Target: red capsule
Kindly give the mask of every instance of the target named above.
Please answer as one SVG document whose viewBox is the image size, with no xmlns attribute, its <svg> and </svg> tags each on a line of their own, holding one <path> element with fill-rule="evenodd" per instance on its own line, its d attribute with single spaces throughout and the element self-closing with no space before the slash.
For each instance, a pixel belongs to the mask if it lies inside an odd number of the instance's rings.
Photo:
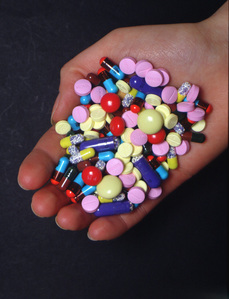
<svg viewBox="0 0 229 299">
<path fill-rule="evenodd" d="M 118 110 L 121 104 L 121 101 L 118 95 L 114 93 L 106 93 L 102 98 L 100 104 L 103 109 L 104 110 L 108 113 L 112 113 Z"/>
<path fill-rule="evenodd" d="M 125 122 L 123 118 L 119 116 L 115 116 L 111 121 L 110 125 L 110 129 L 111 133 L 115 136 L 121 136 L 123 133 L 125 129 Z"/>
<path fill-rule="evenodd" d="M 164 141 L 166 136 L 166 133 L 164 129 L 162 128 L 161 130 L 154 134 L 148 135 L 147 134 L 148 139 L 148 143 L 149 142 L 152 144 L 158 144 Z"/>
<path fill-rule="evenodd" d="M 96 186 L 97 185 L 101 182 L 102 178 L 102 173 L 97 167 L 93 166 L 87 166 L 82 172 L 82 179 L 86 185 L 92 186 Z"/>
</svg>

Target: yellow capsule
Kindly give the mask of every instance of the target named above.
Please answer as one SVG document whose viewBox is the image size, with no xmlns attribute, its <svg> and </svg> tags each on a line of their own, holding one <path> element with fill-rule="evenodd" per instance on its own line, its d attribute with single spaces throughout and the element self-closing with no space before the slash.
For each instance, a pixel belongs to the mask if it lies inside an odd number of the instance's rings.
<svg viewBox="0 0 229 299">
<path fill-rule="evenodd" d="M 105 175 L 102 180 L 97 186 L 97 191 L 100 196 L 107 199 L 111 199 L 115 197 L 121 193 L 122 187 L 122 183 L 120 179 L 118 177 L 110 175 Z"/>
<path fill-rule="evenodd" d="M 132 88 L 129 93 L 131 95 L 134 97 L 136 97 L 137 93 L 139 93 L 137 92 L 139 91 L 134 88 Z"/>
<path fill-rule="evenodd" d="M 95 150 L 92 148 L 89 148 L 85 149 L 81 151 L 80 150 L 80 154 L 83 160 L 87 160 L 95 156 Z"/>
<path fill-rule="evenodd" d="M 113 202 L 113 199 L 108 199 L 104 198 L 99 195 L 98 198 L 100 203 L 108 203 Z"/>
<path fill-rule="evenodd" d="M 68 136 L 66 137 L 61 139 L 60 142 L 60 146 L 63 148 L 67 148 L 72 145 L 72 144 L 70 140 L 70 136 Z"/>
<path fill-rule="evenodd" d="M 169 169 L 176 169 L 178 166 L 178 160 L 176 155 L 175 157 L 171 158 L 167 158 L 167 162 L 169 167 Z"/>
</svg>

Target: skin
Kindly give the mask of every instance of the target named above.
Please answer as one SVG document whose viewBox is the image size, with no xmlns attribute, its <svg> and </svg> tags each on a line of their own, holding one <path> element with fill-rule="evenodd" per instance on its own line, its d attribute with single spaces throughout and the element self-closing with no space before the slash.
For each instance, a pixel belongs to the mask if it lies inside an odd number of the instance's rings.
<svg viewBox="0 0 229 299">
<path fill-rule="evenodd" d="M 73 85 L 78 79 L 83 78 L 90 72 L 96 73 L 99 67 L 99 58 L 107 56 L 118 63 L 124 56 L 132 56 L 137 60 L 146 59 L 152 62 L 155 68 L 164 66 L 172 75 L 169 85 L 180 86 L 182 82 L 187 81 L 200 86 L 200 98 L 213 105 L 213 111 L 207 118 L 207 125 L 204 131 L 207 140 L 202 144 L 192 143 L 190 152 L 184 156 L 179 156 L 179 168 L 170 172 L 170 176 L 163 185 L 163 196 L 153 201 L 147 200 L 133 212 L 129 214 L 97 218 L 93 215 L 85 213 L 82 209 L 80 204 L 72 204 L 66 196 L 54 186 L 48 183 L 49 179 L 61 156 L 65 154 L 64 150 L 60 148 L 59 142 L 62 137 L 56 134 L 53 126 L 42 136 L 32 151 L 21 164 L 18 175 L 18 183 L 24 190 L 37 190 L 32 199 L 32 210 L 38 217 L 50 217 L 56 215 L 56 224 L 63 229 L 75 231 L 88 227 L 88 237 L 93 240 L 108 240 L 117 238 L 140 221 L 165 197 L 184 182 L 189 179 L 226 149 L 228 145 L 227 118 L 228 72 L 228 64 L 227 47 L 228 43 L 227 24 L 228 1 L 212 16 L 200 23 L 190 24 L 162 25 L 153 25 L 116 29 L 68 62 L 61 70 L 60 75 L 61 79 L 58 96 L 54 105 L 51 119 L 52 125 L 62 119 L 67 119 L 73 109 L 79 102 L 79 97 L 73 92 Z"/>
</svg>

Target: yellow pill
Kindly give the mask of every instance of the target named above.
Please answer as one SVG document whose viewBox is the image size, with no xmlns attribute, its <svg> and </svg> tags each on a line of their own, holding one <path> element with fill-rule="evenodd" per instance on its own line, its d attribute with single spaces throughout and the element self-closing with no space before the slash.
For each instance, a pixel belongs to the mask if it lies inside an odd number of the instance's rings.
<svg viewBox="0 0 229 299">
<path fill-rule="evenodd" d="M 164 161 L 160 164 L 168 171 L 169 171 L 169 167 L 167 162 L 165 161 Z"/>
<path fill-rule="evenodd" d="M 186 96 L 187 95 L 181 95 L 179 92 L 178 94 L 176 103 L 177 102 L 178 103 L 183 101 Z"/>
<path fill-rule="evenodd" d="M 130 92 L 128 93 L 134 97 L 136 97 L 136 96 L 138 92 L 139 91 L 134 88 L 132 88 Z"/>
<path fill-rule="evenodd" d="M 104 198 L 99 195 L 98 198 L 100 203 L 106 203 L 113 202 L 113 199 L 108 199 Z"/>
<path fill-rule="evenodd" d="M 164 125 L 167 129 L 171 129 L 177 124 L 178 120 L 178 116 L 172 113 L 170 114 L 166 117 L 165 117 L 164 121 Z"/>
<path fill-rule="evenodd" d="M 122 189 L 122 183 L 120 179 L 118 177 L 110 175 L 105 175 L 102 180 L 97 186 L 97 191 L 100 196 L 107 199 L 111 199 L 115 197 L 121 193 Z"/>
<path fill-rule="evenodd" d="M 162 114 L 163 119 L 167 119 L 165 118 L 169 116 L 171 112 L 171 108 L 167 105 L 166 104 L 162 104 L 158 106 L 154 109 L 159 112 L 160 112 L 161 116 Z"/>
<path fill-rule="evenodd" d="M 154 134 L 161 130 L 162 127 L 164 123 L 163 118 L 159 112 L 155 110 L 151 109 L 147 109 L 139 113 L 138 117 L 137 122 L 139 129 L 145 133 L 146 134 Z"/>
<path fill-rule="evenodd" d="M 85 149 L 81 151 L 80 150 L 80 154 L 83 160 L 87 160 L 95 156 L 95 150 L 92 148 L 89 148 Z"/>
<path fill-rule="evenodd" d="M 161 104 L 162 100 L 160 97 L 154 94 L 148 94 L 145 99 L 145 101 L 149 104 L 153 106 L 159 106 Z"/>
<path fill-rule="evenodd" d="M 90 116 L 85 122 L 80 123 L 80 129 L 83 131 L 89 131 L 93 128 L 94 124 L 94 122 Z"/>
<path fill-rule="evenodd" d="M 61 139 L 60 142 L 60 146 L 63 148 L 67 148 L 72 145 L 72 144 L 70 140 L 70 136 L 68 136 L 66 137 Z"/>
<path fill-rule="evenodd" d="M 105 127 L 106 121 L 104 120 L 100 122 L 94 122 L 93 129 L 98 130 L 100 130 Z"/>
<path fill-rule="evenodd" d="M 196 132 L 200 132 L 204 130 L 206 126 L 206 122 L 203 118 L 203 120 L 201 120 L 197 122 L 192 125 L 191 129 Z"/>
<path fill-rule="evenodd" d="M 110 124 L 111 120 L 113 119 L 114 115 L 110 113 L 107 113 L 106 116 L 105 121 L 106 119 L 106 122 Z"/>
<path fill-rule="evenodd" d="M 94 104 L 89 107 L 89 111 L 90 113 L 95 110 L 100 109 L 101 109 L 101 106 L 98 104 Z"/>
<path fill-rule="evenodd" d="M 84 134 L 85 139 L 89 140 L 94 139 L 98 139 L 99 137 L 99 132 L 93 131 L 85 131 Z"/>
<path fill-rule="evenodd" d="M 121 98 L 119 99 L 123 100 L 126 94 L 127 93 L 125 93 L 120 90 L 118 90 L 117 95 Z"/>
<path fill-rule="evenodd" d="M 90 114 L 90 117 L 96 122 L 100 122 L 104 120 L 105 120 L 106 116 L 106 111 L 105 111 L 101 108 L 102 109 L 97 109 L 93 110 Z"/>
<path fill-rule="evenodd" d="M 139 181 L 142 177 L 141 172 L 135 167 L 134 167 L 132 172 L 136 178 L 136 181 Z"/>
<path fill-rule="evenodd" d="M 175 157 L 171 158 L 167 158 L 167 162 L 169 167 L 169 169 L 174 169 L 178 168 L 178 160 L 176 155 Z"/>
<path fill-rule="evenodd" d="M 124 142 L 131 143 L 130 137 L 131 133 L 135 130 L 131 128 L 126 128 L 124 132 L 121 136 L 121 138 Z"/>
<path fill-rule="evenodd" d="M 124 142 L 125 143 L 120 144 L 117 151 L 121 157 L 126 158 L 127 158 L 131 156 L 133 152 L 133 148 L 132 144 Z"/>
<path fill-rule="evenodd" d="M 182 139 L 180 135 L 178 133 L 174 132 L 170 132 L 166 137 L 166 140 L 170 146 L 176 147 L 180 145 L 182 141 Z"/>
<path fill-rule="evenodd" d="M 124 165 L 128 163 L 129 161 L 130 163 L 130 157 L 126 158 L 121 157 L 119 153 L 117 151 L 115 154 L 115 158 L 117 158 L 121 160 L 124 164 Z"/>
<path fill-rule="evenodd" d="M 57 134 L 62 135 L 66 135 L 71 129 L 71 125 L 65 120 L 60 120 L 62 121 L 58 121 L 55 126 L 55 130 Z"/>
<path fill-rule="evenodd" d="M 126 163 L 123 171 L 122 174 L 128 174 L 132 173 L 133 169 L 133 167 L 134 167 L 132 162 L 128 162 L 127 165 Z"/>
<path fill-rule="evenodd" d="M 146 185 L 145 181 L 141 180 L 139 180 L 135 183 L 134 187 L 139 187 L 143 189 L 145 193 L 146 192 L 148 191 L 147 183 Z"/>
<path fill-rule="evenodd" d="M 125 93 L 129 93 L 131 89 L 131 88 L 128 83 L 122 80 L 118 80 L 116 83 L 116 85 L 121 92 Z"/>
<path fill-rule="evenodd" d="M 142 154 L 143 150 L 143 147 L 141 146 L 132 145 L 133 147 L 132 157 L 135 157 L 141 154 Z"/>
</svg>

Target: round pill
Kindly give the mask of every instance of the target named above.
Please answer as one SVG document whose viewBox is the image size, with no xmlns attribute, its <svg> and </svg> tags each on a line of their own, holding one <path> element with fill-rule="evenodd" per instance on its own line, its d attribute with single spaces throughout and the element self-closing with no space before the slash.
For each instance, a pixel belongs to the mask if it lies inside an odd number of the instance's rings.
<svg viewBox="0 0 229 299">
<path fill-rule="evenodd" d="M 162 91 L 161 95 L 163 102 L 167 103 L 168 104 L 172 104 L 176 102 L 177 98 L 177 92 L 178 92 L 176 88 L 173 86 L 166 86 Z"/>
<path fill-rule="evenodd" d="M 176 154 L 179 155 L 185 155 L 190 149 L 190 143 L 186 140 L 182 140 L 181 144 L 175 148 Z"/>
<path fill-rule="evenodd" d="M 134 73 L 135 71 L 136 64 L 136 60 L 134 58 L 130 57 L 126 57 L 124 58 L 120 61 L 119 66 L 120 70 L 125 74 L 130 75 Z"/>
<path fill-rule="evenodd" d="M 130 173 L 132 174 L 123 174 L 119 175 L 119 179 L 121 180 L 124 187 L 129 189 L 130 188 L 134 186 L 132 185 L 134 185 L 136 181 L 136 176 L 135 178 L 134 174 Z"/>
<path fill-rule="evenodd" d="M 163 118 L 159 112 L 155 110 L 149 109 L 147 110 L 145 110 L 139 113 L 137 121 L 138 126 L 141 131 L 148 135 L 149 134 L 153 134 L 158 132 L 162 128 L 163 124 L 164 123 Z"/>
<path fill-rule="evenodd" d="M 63 120 L 59 121 L 55 124 L 55 130 L 57 134 L 62 135 L 66 135 L 71 129 L 71 125 L 67 122 L 69 121 Z"/>
<path fill-rule="evenodd" d="M 123 118 L 119 116 L 116 116 L 111 120 L 110 125 L 110 129 L 111 133 L 115 136 L 120 136 L 124 133 L 125 127 L 125 122 Z"/>
<path fill-rule="evenodd" d="M 154 134 L 147 135 L 148 141 L 149 142 L 152 144 L 157 144 L 163 142 L 166 136 L 166 133 L 164 129 L 162 128 L 160 131 Z"/>
<path fill-rule="evenodd" d="M 158 70 L 157 69 L 153 69 L 149 71 L 148 71 L 145 76 L 145 80 L 148 85 L 152 87 L 157 87 L 161 85 L 163 81 L 163 77 L 162 73 Z"/>
<path fill-rule="evenodd" d="M 114 116 L 113 114 L 107 113 L 106 115 L 106 119 L 105 119 L 108 124 L 110 124 L 110 123 Z"/>
<path fill-rule="evenodd" d="M 132 155 L 133 151 L 133 147 L 131 143 L 127 143 L 123 142 L 125 143 L 121 143 L 119 146 L 117 151 L 121 157 L 126 158 L 130 157 Z"/>
<path fill-rule="evenodd" d="M 101 109 L 101 108 L 100 104 L 93 104 L 89 107 L 89 111 L 91 114 L 94 110 Z"/>
<path fill-rule="evenodd" d="M 158 68 L 158 70 L 162 73 L 163 77 L 163 82 L 162 80 L 161 86 L 164 86 L 168 84 L 170 80 L 170 76 L 168 71 L 166 69 L 162 68 Z"/>
<path fill-rule="evenodd" d="M 147 94 L 145 99 L 146 103 L 147 103 L 153 106 L 157 106 L 161 104 L 162 100 L 158 95 L 152 94 Z"/>
<path fill-rule="evenodd" d="M 164 119 L 168 116 L 169 116 L 171 112 L 171 109 L 168 105 L 164 104 L 160 104 L 162 105 L 158 105 L 155 109 L 157 111 L 162 115 L 163 119 Z"/>
<path fill-rule="evenodd" d="M 189 121 L 190 120 L 194 122 L 196 122 L 204 119 L 205 115 L 205 111 L 203 109 L 196 107 L 198 108 L 196 108 L 192 111 L 187 113 L 187 117 Z"/>
<path fill-rule="evenodd" d="M 149 61 L 145 60 L 141 60 L 136 63 L 135 71 L 138 76 L 144 78 L 147 72 L 153 69 L 153 66 Z"/>
<path fill-rule="evenodd" d="M 139 204 L 143 202 L 145 199 L 145 193 L 143 189 L 139 187 L 133 187 L 128 191 L 127 196 L 128 200 L 133 203 L 135 204 Z"/>
<path fill-rule="evenodd" d="M 95 103 L 98 103 L 98 105 L 101 101 L 101 99 L 106 93 L 105 87 L 104 89 L 102 86 L 98 86 L 94 87 L 91 91 L 90 96 L 91 96 L 91 100 Z"/>
<path fill-rule="evenodd" d="M 102 173 L 97 167 L 93 166 L 87 166 L 82 172 L 82 179 L 84 183 L 90 186 L 95 186 L 99 184 L 101 182 L 102 178 Z"/>
<path fill-rule="evenodd" d="M 132 128 L 136 126 L 138 121 L 138 114 L 134 113 L 133 112 L 129 110 L 130 111 L 127 111 L 122 114 L 122 118 L 125 120 L 125 124 L 127 128 Z"/>
<path fill-rule="evenodd" d="M 141 172 L 135 167 L 134 167 L 132 172 L 134 175 L 136 179 L 136 181 L 139 181 L 142 177 Z"/>
<path fill-rule="evenodd" d="M 154 107 L 148 103 L 146 101 L 144 104 L 144 108 L 147 109 L 154 109 Z"/>
<path fill-rule="evenodd" d="M 181 136 L 177 133 L 175 132 L 171 132 L 167 135 L 166 140 L 170 146 L 176 147 L 180 145 L 182 141 L 182 140 Z"/>
<path fill-rule="evenodd" d="M 89 140 L 94 139 L 98 139 L 99 137 L 99 132 L 95 131 L 90 131 L 92 130 L 88 131 L 84 131 L 84 135 L 85 139 Z"/>
<path fill-rule="evenodd" d="M 121 101 L 118 95 L 114 93 L 106 93 L 101 99 L 100 104 L 101 106 L 106 112 L 111 113 L 112 113 L 118 110 L 121 104 Z"/>
<path fill-rule="evenodd" d="M 169 150 L 169 145 L 167 141 L 163 141 L 163 142 L 158 144 L 154 144 L 152 145 L 152 149 L 153 153 L 157 156 L 163 156 L 167 154 Z"/>
<path fill-rule="evenodd" d="M 121 174 L 123 172 L 124 168 L 123 162 L 119 159 L 115 158 L 113 158 L 107 162 L 106 167 L 107 172 L 111 175 L 117 176 Z"/>
<path fill-rule="evenodd" d="M 81 123 L 85 122 L 88 119 L 89 115 L 89 111 L 85 106 L 79 105 L 81 106 L 77 106 L 73 109 L 72 114 L 73 117 L 76 122 Z"/>
<path fill-rule="evenodd" d="M 128 83 L 123 80 L 118 80 L 116 83 L 116 85 L 120 91 L 124 93 L 125 94 L 130 92 L 131 88 Z"/>
<path fill-rule="evenodd" d="M 143 189 L 145 193 L 147 192 L 148 188 L 147 183 L 146 185 L 145 181 L 141 180 L 138 180 L 134 185 L 134 187 L 139 187 Z"/>
<path fill-rule="evenodd" d="M 147 134 L 146 134 L 139 129 L 137 129 L 133 131 L 130 136 L 130 139 L 133 145 L 139 146 L 144 145 L 147 141 L 148 137 L 147 139 Z"/>
<path fill-rule="evenodd" d="M 134 166 L 133 168 L 133 163 L 132 162 L 128 162 L 128 163 L 124 165 L 124 168 L 122 174 L 128 174 L 132 173 Z"/>
<path fill-rule="evenodd" d="M 91 117 L 87 117 L 89 118 L 84 122 L 80 123 L 80 129 L 83 131 L 90 131 L 93 127 L 94 126 L 94 122 Z"/>
<path fill-rule="evenodd" d="M 115 154 L 115 158 L 117 158 L 121 160 L 124 164 L 124 165 L 130 162 L 130 157 L 125 158 L 121 156 L 117 151 Z"/>
<path fill-rule="evenodd" d="M 182 112 L 189 112 L 194 110 L 195 108 L 195 106 L 193 102 L 181 102 L 177 104 L 177 111 Z"/>
<path fill-rule="evenodd" d="M 203 118 L 203 120 L 201 120 L 193 124 L 191 128 L 194 132 L 200 132 L 204 130 L 206 126 L 206 122 Z"/>
<path fill-rule="evenodd" d="M 93 129 L 98 130 L 100 130 L 105 127 L 106 121 L 105 120 L 98 122 L 99 121 L 94 122 Z"/>
<path fill-rule="evenodd" d="M 124 132 L 121 136 L 121 139 L 125 142 L 131 143 L 130 137 L 131 133 L 135 130 L 131 128 L 126 128 Z"/>
<path fill-rule="evenodd" d="M 148 194 L 147 193 L 147 197 L 151 200 L 153 200 L 159 197 L 162 193 L 162 187 L 160 186 L 156 188 L 151 188 Z"/>
<path fill-rule="evenodd" d="M 122 182 L 118 177 L 110 175 L 107 175 L 103 177 L 102 181 L 98 184 L 96 188 L 97 192 L 101 197 L 109 199 L 113 198 L 120 194 L 122 190 L 123 184 L 122 186 Z"/>
<path fill-rule="evenodd" d="M 186 98 L 188 102 L 193 102 L 197 99 L 199 92 L 199 88 L 198 86 L 193 84 L 189 90 L 187 94 Z"/>
<path fill-rule="evenodd" d="M 132 143 L 133 148 L 132 157 L 135 157 L 141 154 L 142 154 L 143 150 L 143 147 L 141 146 L 133 145 Z"/>
<path fill-rule="evenodd" d="M 164 125 L 167 129 L 171 130 L 176 125 L 178 121 L 178 116 L 175 114 L 172 113 L 168 115 L 164 120 Z"/>
<path fill-rule="evenodd" d="M 100 203 L 98 198 L 94 195 L 89 195 L 84 197 L 81 203 L 83 209 L 88 213 L 94 213 L 98 208 Z"/>
<path fill-rule="evenodd" d="M 105 120 L 106 116 L 106 111 L 105 111 L 101 108 L 102 109 L 97 109 L 93 111 L 90 113 L 90 117 L 96 122 L 100 122 L 104 120 Z"/>
<path fill-rule="evenodd" d="M 91 82 L 86 79 L 79 79 L 79 80 L 75 82 L 74 86 L 74 90 L 77 95 L 81 96 L 85 96 L 89 94 L 90 94 L 92 87 L 92 86 Z"/>
</svg>

